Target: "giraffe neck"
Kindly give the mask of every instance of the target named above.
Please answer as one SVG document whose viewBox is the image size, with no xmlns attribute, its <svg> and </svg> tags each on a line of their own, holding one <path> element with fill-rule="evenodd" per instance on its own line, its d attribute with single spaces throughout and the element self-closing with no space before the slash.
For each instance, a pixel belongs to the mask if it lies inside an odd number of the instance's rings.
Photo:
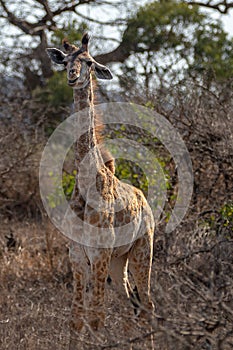
<svg viewBox="0 0 233 350">
<path fill-rule="evenodd" d="M 73 90 L 74 106 L 74 112 L 81 112 L 79 111 L 85 110 L 89 111 L 91 109 L 94 114 L 93 102 L 94 100 L 93 95 L 93 91 L 92 80 L 90 80 L 90 81 L 86 87 L 81 89 L 75 89 Z"/>
<path fill-rule="evenodd" d="M 77 111 L 78 119 L 77 128 L 79 136 L 76 143 L 75 148 L 75 161 L 77 170 L 78 170 L 80 162 L 87 156 L 89 160 L 89 171 L 99 169 L 104 163 L 100 152 L 97 146 L 98 142 L 95 127 L 94 97 L 92 82 L 91 78 L 89 83 L 86 87 L 82 89 L 74 89 L 74 108 L 76 113 Z"/>
</svg>

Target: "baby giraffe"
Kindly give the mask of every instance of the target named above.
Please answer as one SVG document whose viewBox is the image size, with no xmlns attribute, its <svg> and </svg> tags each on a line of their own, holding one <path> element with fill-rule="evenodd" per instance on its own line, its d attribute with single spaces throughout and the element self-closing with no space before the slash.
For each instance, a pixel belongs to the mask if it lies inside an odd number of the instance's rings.
<svg viewBox="0 0 233 350">
<path fill-rule="evenodd" d="M 154 225 L 153 213 L 142 192 L 138 189 L 119 180 L 114 174 L 114 162 L 107 152 L 100 145 L 100 140 L 94 108 L 94 97 L 92 77 L 93 72 L 98 79 L 112 79 L 112 74 L 107 67 L 96 62 L 88 50 L 89 35 L 84 33 L 81 46 L 77 47 L 70 44 L 67 40 L 63 40 L 65 53 L 55 48 L 48 48 L 47 51 L 53 62 L 63 65 L 66 69 L 68 85 L 73 88 L 75 112 L 83 114 L 79 119 L 79 129 L 84 131 L 77 138 L 75 145 L 75 164 L 77 175 L 70 206 L 79 220 L 79 225 L 71 224 L 74 238 L 70 245 L 70 257 L 73 269 L 74 285 L 73 300 L 71 314 L 71 334 L 81 331 L 86 323 L 94 332 L 104 325 L 105 315 L 104 311 L 106 280 L 110 274 L 112 280 L 124 287 L 126 294 L 137 307 L 139 316 L 150 320 L 154 308 L 150 294 L 150 281 L 152 260 Z M 129 271 L 131 272 L 136 288 L 136 293 L 132 290 L 127 277 Z M 75 231 L 86 239 L 86 244 L 79 243 L 79 239 L 75 240 Z M 75 345 L 70 341 L 70 350 L 75 350 Z"/>
</svg>

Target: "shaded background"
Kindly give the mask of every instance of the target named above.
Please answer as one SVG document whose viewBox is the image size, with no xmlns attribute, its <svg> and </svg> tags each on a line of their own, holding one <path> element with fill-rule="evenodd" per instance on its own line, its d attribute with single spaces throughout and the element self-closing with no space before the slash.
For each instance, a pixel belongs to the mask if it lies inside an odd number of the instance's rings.
<svg viewBox="0 0 233 350">
<path fill-rule="evenodd" d="M 233 349 L 233 283 L 232 279 L 233 207 L 232 183 L 233 179 L 233 121 L 232 116 L 233 42 L 227 19 L 232 16 L 233 1 L 146 1 L 98 0 L 60 1 L 30 0 L 22 2 L 0 0 L 1 44 L 0 83 L 0 138 L 1 142 L 0 185 L 0 260 L 1 264 L 0 283 L 1 316 L 0 321 L 0 349 L 66 349 L 68 341 L 68 322 L 72 291 L 72 275 L 69 264 L 66 239 L 50 224 L 40 200 L 38 181 L 39 161 L 46 141 L 58 124 L 72 113 L 72 91 L 66 84 L 65 72 L 59 67 L 52 66 L 45 52 L 46 47 L 61 47 L 61 39 L 66 36 L 72 42 L 78 44 L 84 31 L 88 31 L 92 37 L 90 52 L 97 60 L 111 68 L 115 79 L 111 82 L 101 82 L 97 91 L 97 102 L 131 101 L 145 106 L 165 116 L 180 133 L 188 149 L 193 163 L 194 181 L 193 197 L 186 218 L 176 230 L 168 235 L 164 233 L 164 228 L 174 206 L 179 185 L 175 165 L 171 156 L 159 141 L 144 131 L 120 125 L 105 129 L 105 137 L 112 138 L 126 137 L 140 143 L 154 153 L 166 176 L 167 202 L 156 231 L 152 283 L 152 293 L 156 308 L 156 316 L 152 323 L 157 349 Z M 107 298 L 108 319 L 107 328 L 94 343 L 85 338 L 80 349 L 112 348 L 125 349 L 130 339 L 136 349 L 146 348 L 150 327 L 139 328 L 125 299 L 109 287 Z M 139 187 L 147 194 L 149 184 L 139 164 L 122 159 L 116 159 L 116 174 Z M 68 199 L 72 191 L 74 181 L 71 153 L 64 167 L 63 189 Z M 128 339 L 124 338 L 118 326 L 130 323 L 132 328 Z M 56 202 L 51 201 L 51 206 L 57 206 Z"/>
</svg>

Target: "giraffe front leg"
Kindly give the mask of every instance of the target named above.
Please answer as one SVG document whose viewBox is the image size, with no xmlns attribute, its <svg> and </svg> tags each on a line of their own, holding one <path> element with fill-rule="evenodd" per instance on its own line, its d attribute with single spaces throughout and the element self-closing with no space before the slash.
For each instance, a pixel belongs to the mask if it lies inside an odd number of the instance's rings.
<svg viewBox="0 0 233 350">
<path fill-rule="evenodd" d="M 73 298 L 71 310 L 71 317 L 70 324 L 71 330 L 79 332 L 81 331 L 84 325 L 85 310 L 84 307 L 84 295 L 83 290 L 85 285 L 83 275 L 84 274 L 80 271 L 74 271 L 73 273 L 74 287 Z"/>
<path fill-rule="evenodd" d="M 83 330 L 84 324 L 85 311 L 84 304 L 84 292 L 85 284 L 84 273 L 78 264 L 72 261 L 73 273 L 73 298 L 71 310 L 70 329 L 69 350 L 77 350 L 79 347 L 80 336 L 80 332 Z"/>
<path fill-rule="evenodd" d="M 97 249 L 89 248 L 89 254 L 92 250 L 91 255 L 96 257 L 92 260 L 91 268 L 91 272 L 88 285 L 90 286 L 89 291 L 89 303 L 87 313 L 88 313 L 87 318 L 88 323 L 92 330 L 96 331 L 104 326 L 105 316 L 105 295 L 106 281 L 108 276 L 111 254 L 111 249 Z"/>
<path fill-rule="evenodd" d="M 71 314 L 70 327 L 71 333 L 75 332 L 79 332 L 83 329 L 85 317 L 85 300 L 86 282 L 86 278 L 88 266 L 84 252 L 82 247 L 74 244 L 70 249 L 70 258 L 72 266 L 73 274 L 73 298 L 71 310 Z"/>
</svg>

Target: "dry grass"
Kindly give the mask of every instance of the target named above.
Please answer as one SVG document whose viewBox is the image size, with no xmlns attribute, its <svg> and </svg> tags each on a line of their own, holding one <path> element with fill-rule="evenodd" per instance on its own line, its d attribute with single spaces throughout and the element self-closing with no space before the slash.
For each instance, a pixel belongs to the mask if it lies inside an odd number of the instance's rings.
<svg viewBox="0 0 233 350">
<path fill-rule="evenodd" d="M 156 315 L 160 317 L 152 321 L 151 325 L 155 340 L 155 349 L 171 350 L 176 349 L 214 349 L 231 350 L 233 345 L 233 282 L 232 278 L 233 254 L 233 244 L 231 240 L 222 240 L 214 238 L 207 234 L 199 241 L 195 238 L 191 239 L 192 233 L 187 231 L 186 240 L 181 231 L 176 233 L 174 243 L 169 249 L 169 260 L 165 256 L 165 251 L 161 245 L 162 235 L 157 238 L 153 268 L 152 283 L 152 294 L 156 307 Z M 69 338 L 69 316 L 72 297 L 72 278 L 65 239 L 48 224 L 41 224 L 30 222 L 7 222 L 1 226 L 0 243 L 0 260 L 1 264 L 0 281 L 0 301 L 1 307 L 0 330 L 0 349 L 57 350 L 67 349 Z M 107 317 L 105 330 L 99 334 L 79 338 L 77 349 L 128 349 L 130 341 L 134 350 L 148 349 L 151 329 L 150 325 L 140 325 L 134 317 L 132 308 L 112 288 L 108 287 L 107 300 Z M 17 246 L 10 248 L 7 239 L 12 231 Z M 124 333 L 124 327 L 131 325 L 128 333 Z"/>
<path fill-rule="evenodd" d="M 1 308 L 0 347 L 2 350 L 13 349 L 65 349 L 67 342 L 68 333 L 67 322 L 69 313 L 70 303 L 72 293 L 71 288 L 71 278 L 68 274 L 68 262 L 66 249 L 62 237 L 58 236 L 53 233 L 51 239 L 51 246 L 53 253 L 53 266 L 51 266 L 45 236 L 45 232 L 44 227 L 29 223 L 15 223 L 12 225 L 7 224 L 1 227 L 1 253 L 0 294 Z M 12 230 L 18 246 L 14 249 L 7 249 L 5 235 L 9 235 L 9 230 L 10 226 Z"/>
</svg>

